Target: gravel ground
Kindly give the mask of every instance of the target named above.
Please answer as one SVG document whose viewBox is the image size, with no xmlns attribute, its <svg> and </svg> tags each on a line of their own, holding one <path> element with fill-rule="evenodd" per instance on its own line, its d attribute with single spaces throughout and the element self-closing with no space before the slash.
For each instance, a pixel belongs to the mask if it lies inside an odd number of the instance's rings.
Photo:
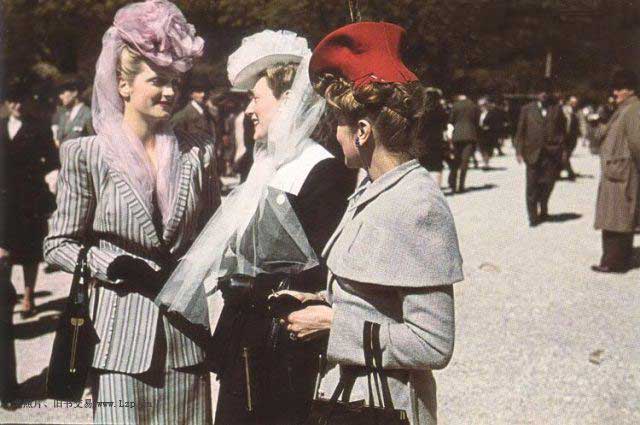
<svg viewBox="0 0 640 425">
<path fill-rule="evenodd" d="M 524 167 L 517 165 L 512 155 L 493 159 L 493 171 L 471 170 L 468 177 L 469 193 L 448 197 L 457 224 L 467 279 L 456 286 L 457 340 L 453 360 L 447 368 L 437 373 L 440 424 L 640 424 L 640 281 L 640 268 L 623 275 L 599 275 L 590 271 L 589 266 L 598 260 L 600 253 L 600 235 L 592 229 L 599 162 L 583 148 L 578 148 L 573 160 L 575 170 L 584 175 L 574 183 L 562 181 L 557 184 L 549 206 L 553 221 L 532 229 L 527 226 L 524 202 Z M 38 293 L 39 315 L 23 322 L 16 311 L 18 378 L 34 403 L 14 412 L 0 411 L 0 423 L 87 423 L 91 421 L 91 408 L 55 406 L 52 400 L 42 400 L 43 371 L 48 362 L 56 315 L 63 308 L 63 300 L 68 291 L 69 276 L 61 273 L 39 276 Z M 13 277 L 17 289 L 22 292 L 22 277 L 18 270 Z M 636 248 L 636 262 L 640 265 L 640 248 Z"/>
</svg>

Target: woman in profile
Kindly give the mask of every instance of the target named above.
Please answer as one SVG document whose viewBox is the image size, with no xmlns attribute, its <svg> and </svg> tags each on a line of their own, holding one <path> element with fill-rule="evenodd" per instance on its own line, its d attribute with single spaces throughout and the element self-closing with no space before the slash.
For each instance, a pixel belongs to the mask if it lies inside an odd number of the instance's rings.
<svg viewBox="0 0 640 425">
<path fill-rule="evenodd" d="M 389 389 L 389 393 L 371 394 L 376 404 L 405 411 L 412 425 L 436 423 L 436 384 L 431 370 L 446 367 L 452 355 L 454 343 L 454 307 L 453 284 L 463 279 L 462 264 L 453 218 L 440 188 L 418 161 L 416 145 L 423 144 L 424 126 L 433 111 L 429 97 L 417 78 L 400 60 L 400 47 L 405 36 L 404 30 L 394 24 L 363 22 L 343 27 L 325 37 L 315 49 L 310 64 L 310 75 L 316 89 L 340 117 L 336 134 L 344 153 L 347 167 L 365 169 L 368 177 L 352 196 L 346 213 L 324 250 L 330 277 L 326 292 L 314 293 L 289 292 L 301 301 L 325 300 L 331 305 L 314 305 L 289 314 L 286 327 L 300 339 L 305 340 L 324 330 L 329 332 L 327 355 L 329 370 L 321 381 L 320 395 L 329 398 L 337 387 L 352 388 L 345 397 L 351 401 L 369 399 L 364 351 L 378 336 L 381 368 Z M 366 329 L 371 329 L 371 340 L 365 340 Z"/>
<path fill-rule="evenodd" d="M 212 141 L 183 133 L 174 133 L 169 124 L 181 77 L 202 53 L 204 43 L 176 6 L 166 0 L 153 0 L 128 5 L 117 11 L 113 24 L 104 35 L 94 82 L 92 117 L 97 135 L 68 141 L 61 148 L 62 167 L 59 175 L 57 205 L 44 246 L 46 261 L 72 273 L 81 247 L 88 247 L 87 262 L 96 284 L 91 296 L 92 320 L 99 338 L 92 361 L 94 416 L 95 423 L 211 423 L 209 375 L 204 365 L 204 342 L 198 329 L 167 317 L 153 302 L 173 264 L 188 248 L 220 202 L 218 191 Z"/>
</svg>

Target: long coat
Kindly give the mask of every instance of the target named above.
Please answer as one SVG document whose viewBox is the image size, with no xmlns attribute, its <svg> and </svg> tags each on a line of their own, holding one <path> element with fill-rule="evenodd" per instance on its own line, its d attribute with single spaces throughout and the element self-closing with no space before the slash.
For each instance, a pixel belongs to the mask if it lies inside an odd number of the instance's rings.
<svg viewBox="0 0 640 425">
<path fill-rule="evenodd" d="M 542 114 L 537 102 L 532 102 L 522 107 L 519 117 L 515 141 L 516 152 L 521 155 L 527 164 L 532 165 L 537 163 L 543 149 L 552 157 L 556 157 L 558 164 L 560 164 L 564 147 L 566 122 L 564 115 L 559 105 L 548 106 L 545 118 Z"/>
<path fill-rule="evenodd" d="M 41 245 L 46 233 L 46 220 L 55 207 L 55 200 L 44 180 L 45 175 L 59 166 L 58 153 L 52 141 L 50 129 L 34 119 L 25 118 L 21 127 L 12 139 L 9 138 L 7 118 L 0 120 L 0 164 L 5 182 L 3 190 L 5 201 L 0 206 L 3 210 L 3 236 L 0 245 L 11 251 L 12 261 L 20 264 L 41 261 L 42 254 Z"/>
<path fill-rule="evenodd" d="M 115 170 L 111 156 L 99 137 L 86 137 L 65 142 L 61 148 L 62 167 L 58 179 L 57 209 L 52 216 L 49 233 L 44 243 L 45 260 L 69 272 L 73 272 L 81 245 L 91 239 L 92 245 L 88 252 L 87 260 L 92 277 L 100 281 L 91 295 L 92 319 L 100 340 L 95 351 L 92 366 L 99 369 L 130 374 L 143 373 L 150 368 L 158 341 L 166 344 L 166 367 L 184 367 L 199 364 L 204 360 L 204 351 L 196 341 L 200 335 L 160 314 L 160 310 L 151 299 L 136 292 L 120 292 L 118 284 L 107 277 L 107 267 L 119 255 L 130 255 L 144 260 L 154 269 L 159 269 L 167 258 L 177 259 L 183 255 L 220 202 L 212 142 L 189 135 L 178 133 L 180 156 L 179 184 L 172 215 L 161 234 L 155 228 L 152 215 L 128 182 L 128 177 Z M 138 286 L 156 286 L 160 282 L 138 282 Z M 155 336 L 164 330 L 165 342 Z"/>
<path fill-rule="evenodd" d="M 616 232 L 632 232 L 638 223 L 640 180 L 640 101 L 637 96 L 632 96 L 619 106 L 607 124 L 600 127 L 596 135 L 600 145 L 601 167 L 601 174 L 596 206 L 595 228 Z"/>
<path fill-rule="evenodd" d="M 382 366 L 386 371 L 394 407 L 406 411 L 412 425 L 436 424 L 436 386 L 432 371 L 446 366 L 452 355 L 454 343 L 454 304 L 452 284 L 463 279 L 462 264 L 454 222 L 443 195 L 426 170 L 414 160 L 401 165 L 388 172 L 372 183 L 361 187 L 352 197 L 344 217 L 324 251 L 331 276 L 326 294 L 334 312 L 326 357 L 332 366 L 321 382 L 322 397 L 331 397 L 340 376 L 340 366 L 364 366 L 363 329 L 365 321 L 379 323 L 381 327 Z M 358 376 L 348 399 L 354 401 L 368 398 L 367 376 Z"/>
</svg>

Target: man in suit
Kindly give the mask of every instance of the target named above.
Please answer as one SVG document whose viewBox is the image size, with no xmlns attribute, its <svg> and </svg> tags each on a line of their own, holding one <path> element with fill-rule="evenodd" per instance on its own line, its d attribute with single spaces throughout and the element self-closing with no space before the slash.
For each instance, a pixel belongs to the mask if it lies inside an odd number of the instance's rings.
<svg viewBox="0 0 640 425">
<path fill-rule="evenodd" d="M 482 98 L 478 103 L 481 111 L 479 119 L 479 143 L 483 161 L 483 170 L 489 170 L 489 162 L 493 154 L 494 149 L 499 148 L 498 140 L 503 123 L 499 114 L 496 110 L 495 105 L 486 98 Z"/>
<path fill-rule="evenodd" d="M 578 117 L 576 112 L 577 110 L 578 100 L 576 96 L 571 96 L 563 107 L 563 111 L 566 121 L 566 131 L 563 156 L 563 168 L 567 173 L 568 179 L 575 182 L 576 174 L 572 168 L 570 160 L 571 156 L 577 145 L 577 141 L 580 133 L 580 126 Z"/>
<path fill-rule="evenodd" d="M 57 130 L 57 134 L 54 138 L 57 144 L 61 144 L 68 140 L 95 134 L 92 124 L 91 109 L 80 99 L 80 94 L 83 88 L 82 82 L 78 80 L 70 80 L 61 84 L 58 89 L 58 96 L 63 108 L 60 112 L 57 111 L 58 118 L 57 127 L 53 126 Z"/>
<path fill-rule="evenodd" d="M 566 120 L 560 107 L 550 94 L 550 80 L 545 80 L 541 83 L 536 100 L 522 107 L 519 118 L 515 141 L 517 159 L 519 163 L 525 162 L 526 168 L 526 197 L 529 222 L 532 228 L 548 218 L 548 202 L 562 166 L 562 154 L 564 149 L 565 131 Z"/>
<path fill-rule="evenodd" d="M 640 188 L 640 101 L 635 93 L 638 82 L 636 75 L 632 71 L 624 70 L 616 73 L 613 78 L 612 87 L 617 108 L 606 124 L 601 123 L 596 131 L 594 143 L 600 145 L 601 175 L 597 198 L 595 228 L 602 231 L 602 243 L 603 253 L 599 264 L 592 266 L 592 270 L 604 273 L 622 273 L 627 271 L 631 266 L 634 231 L 638 223 Z"/>
<path fill-rule="evenodd" d="M 480 111 L 474 102 L 468 99 L 466 95 L 460 94 L 452 107 L 449 121 L 453 126 L 452 140 L 454 157 L 448 180 L 449 185 L 453 193 L 457 192 L 461 193 L 465 191 L 465 180 L 470 158 L 474 153 L 476 144 L 478 140 L 478 128 L 480 115 Z M 458 171 L 459 173 L 459 182 L 458 179 Z"/>
<path fill-rule="evenodd" d="M 181 110 L 174 114 L 171 121 L 175 129 L 191 134 L 198 133 L 203 134 L 209 137 L 214 136 L 213 122 L 206 108 L 206 97 L 207 83 L 199 79 L 195 79 L 190 82 L 188 90 L 189 96 L 189 102 Z"/>
</svg>

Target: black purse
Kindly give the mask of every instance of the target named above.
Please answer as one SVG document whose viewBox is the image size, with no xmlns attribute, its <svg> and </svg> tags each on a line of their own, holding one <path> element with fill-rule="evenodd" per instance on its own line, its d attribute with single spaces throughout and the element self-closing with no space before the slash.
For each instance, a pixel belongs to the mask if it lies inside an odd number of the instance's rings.
<svg viewBox="0 0 640 425">
<path fill-rule="evenodd" d="M 348 400 L 348 395 L 359 373 L 357 369 L 363 370 L 363 368 L 356 368 L 342 367 L 340 380 L 330 400 L 317 398 L 313 400 L 309 418 L 305 421 L 305 425 L 410 425 L 406 412 L 394 408 L 386 376 L 382 367 L 382 357 L 379 338 L 380 325 L 372 322 L 365 322 L 363 334 L 365 361 L 366 366 L 363 371 L 367 374 L 369 397 L 367 405 L 363 400 L 351 402 L 343 400 L 339 400 L 341 396 Z M 378 398 L 382 402 L 382 406 L 376 406 L 373 395 L 374 385 Z"/>
<path fill-rule="evenodd" d="M 86 259 L 88 248 L 83 247 L 80 251 L 73 277 L 70 292 L 65 310 L 60 319 L 54 340 L 46 380 L 46 392 L 47 398 L 66 401 L 80 401 L 84 391 L 90 366 L 92 361 L 93 353 L 98 338 L 89 315 L 88 285 L 90 281 L 90 277 Z"/>
</svg>

